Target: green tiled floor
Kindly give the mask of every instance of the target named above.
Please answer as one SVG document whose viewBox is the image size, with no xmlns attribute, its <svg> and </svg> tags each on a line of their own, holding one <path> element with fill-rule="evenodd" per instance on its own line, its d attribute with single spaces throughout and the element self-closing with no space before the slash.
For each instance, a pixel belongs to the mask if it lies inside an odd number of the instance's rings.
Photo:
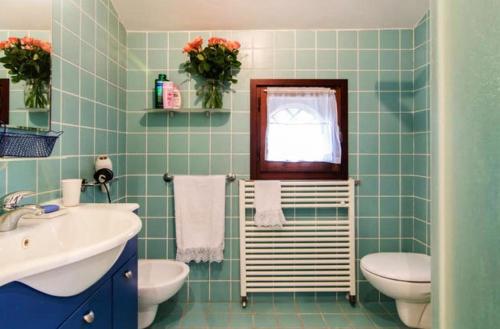
<svg viewBox="0 0 500 329">
<path fill-rule="evenodd" d="M 259 302 L 249 305 L 246 309 L 242 309 L 238 303 L 182 303 L 168 302 L 161 305 L 154 323 L 150 328 L 155 329 L 165 329 L 169 328 L 188 329 L 233 328 L 271 329 L 276 328 L 299 329 L 334 329 L 338 328 L 349 329 L 402 328 L 407 328 L 402 324 L 397 315 L 394 303 L 371 303 L 359 304 L 352 308 L 348 302 L 302 302 L 298 303 L 290 302 Z"/>
</svg>

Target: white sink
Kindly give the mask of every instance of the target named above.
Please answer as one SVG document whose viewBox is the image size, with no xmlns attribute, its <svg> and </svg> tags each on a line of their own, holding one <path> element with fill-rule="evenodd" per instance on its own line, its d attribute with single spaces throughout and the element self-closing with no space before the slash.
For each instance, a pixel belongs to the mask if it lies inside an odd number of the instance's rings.
<svg viewBox="0 0 500 329">
<path fill-rule="evenodd" d="M 50 219 L 21 219 L 16 230 L 9 232 L 0 233 L 0 286 L 15 281 L 21 282 L 37 290 L 50 295 L 63 297 L 75 295 L 85 290 L 102 277 L 112 266 L 118 258 L 128 241 L 138 233 L 141 227 L 141 220 L 130 210 L 134 210 L 134 205 L 128 204 L 95 205 L 89 204 L 67 209 L 67 213 L 61 216 Z"/>
</svg>

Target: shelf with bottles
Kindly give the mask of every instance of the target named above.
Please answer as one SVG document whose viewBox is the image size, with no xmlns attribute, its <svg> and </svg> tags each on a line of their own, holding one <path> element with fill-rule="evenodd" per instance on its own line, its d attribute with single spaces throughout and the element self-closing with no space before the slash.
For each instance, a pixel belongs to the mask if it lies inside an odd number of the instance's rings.
<svg viewBox="0 0 500 329">
<path fill-rule="evenodd" d="M 50 112 L 50 108 L 28 108 L 22 107 L 20 108 L 16 108 L 17 111 L 23 111 L 33 113 L 45 113 Z"/>
<path fill-rule="evenodd" d="M 149 108 L 145 109 L 145 114 L 160 113 L 168 113 L 171 117 L 175 115 L 175 113 L 190 113 L 194 114 L 199 113 L 203 113 L 208 117 L 212 114 L 226 114 L 230 113 L 230 109 L 224 108 L 212 108 L 208 109 L 195 106 L 191 107 L 187 106 L 188 107 L 183 106 L 182 95 L 180 89 L 173 81 L 169 81 L 166 75 L 160 73 L 158 77 L 155 81 L 153 108 Z"/>
<path fill-rule="evenodd" d="M 226 108 L 209 109 L 199 108 L 182 108 L 178 109 L 166 108 L 167 109 L 159 108 L 152 108 L 150 109 L 145 109 L 146 114 L 151 113 L 167 113 L 171 116 L 174 116 L 176 112 L 177 113 L 190 113 L 194 114 L 199 113 L 204 114 L 208 117 L 213 114 L 228 114 L 231 112 L 230 109 Z"/>
</svg>

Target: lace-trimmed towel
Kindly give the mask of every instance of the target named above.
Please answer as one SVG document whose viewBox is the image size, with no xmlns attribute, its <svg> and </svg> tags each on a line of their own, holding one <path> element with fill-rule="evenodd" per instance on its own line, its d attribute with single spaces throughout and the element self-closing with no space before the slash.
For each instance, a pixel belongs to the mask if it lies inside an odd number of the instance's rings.
<svg viewBox="0 0 500 329">
<path fill-rule="evenodd" d="M 183 262 L 187 263 L 191 261 L 200 262 L 220 262 L 223 260 L 224 238 L 225 185 L 225 176 L 175 176 L 174 181 L 175 216 L 177 252 L 176 259 Z"/>
<path fill-rule="evenodd" d="M 256 210 L 254 220 L 256 226 L 263 227 L 270 227 L 281 228 L 286 221 L 281 206 L 281 185 L 279 181 L 255 181 L 255 208 Z"/>
</svg>

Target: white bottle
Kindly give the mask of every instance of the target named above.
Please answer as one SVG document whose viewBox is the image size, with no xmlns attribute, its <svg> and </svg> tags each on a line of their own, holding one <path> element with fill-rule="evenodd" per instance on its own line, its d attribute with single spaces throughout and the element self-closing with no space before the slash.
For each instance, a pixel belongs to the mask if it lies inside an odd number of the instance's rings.
<svg viewBox="0 0 500 329">
<path fill-rule="evenodd" d="M 174 83 L 171 81 L 165 81 L 163 84 L 163 108 L 166 109 L 172 109 L 174 104 L 173 103 L 173 97 Z"/>
<path fill-rule="evenodd" d="M 177 85 L 174 84 L 173 86 L 172 95 L 172 103 L 173 101 L 172 108 L 175 109 L 180 109 L 182 104 L 181 93 Z"/>
</svg>

